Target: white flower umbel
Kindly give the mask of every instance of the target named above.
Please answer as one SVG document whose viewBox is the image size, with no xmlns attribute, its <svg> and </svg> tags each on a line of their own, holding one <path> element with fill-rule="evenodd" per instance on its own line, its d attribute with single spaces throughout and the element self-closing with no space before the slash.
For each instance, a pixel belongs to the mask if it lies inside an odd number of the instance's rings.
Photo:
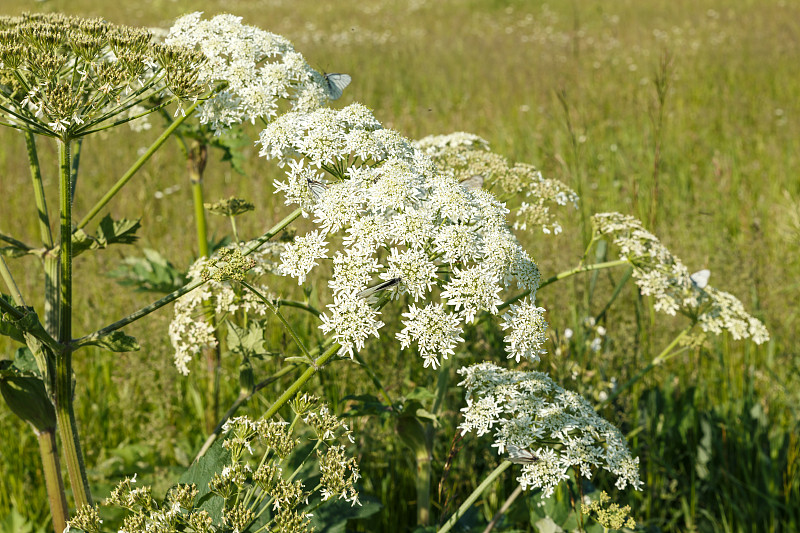
<svg viewBox="0 0 800 533">
<path fill-rule="evenodd" d="M 563 389 L 544 373 L 506 370 L 488 362 L 459 369 L 464 379 L 459 385 L 466 388 L 467 407 L 463 408 L 464 421 L 459 427 L 464 434 L 474 430 L 478 436 L 491 432 L 495 441 L 493 445 L 501 455 L 510 449 L 519 457 L 519 450 L 526 450 L 529 458 L 523 462 L 521 475 L 517 478 L 524 491 L 530 487 L 543 489 L 545 497 L 550 497 L 559 482 L 568 479 L 567 470 L 571 467 L 579 469 L 582 477 L 591 478 L 595 469 L 602 468 L 617 477 L 616 488 L 623 489 L 629 484 L 639 491 L 642 485 L 638 473 L 638 459 L 631 456 L 623 436 L 616 428 L 596 413 L 585 399 L 576 393 Z"/>
<path fill-rule="evenodd" d="M 240 17 L 227 14 L 218 15 L 209 20 L 202 20 L 199 12 L 186 15 L 176 20 L 166 39 L 166 44 L 200 50 L 209 60 L 200 71 L 200 80 L 205 83 L 226 82 L 227 87 L 202 104 L 200 111 L 200 122 L 209 124 L 217 133 L 245 120 L 253 122 L 258 118 L 269 120 L 278 115 L 280 100 L 290 101 L 292 109 L 307 111 L 324 106 L 330 98 L 322 75 L 311 68 L 286 38 L 243 24 Z"/>
<path fill-rule="evenodd" d="M 498 295 L 501 288 L 493 274 L 480 265 L 476 265 L 464 270 L 454 267 L 453 275 L 449 282 L 445 285 L 441 295 L 445 300 L 457 310 L 463 309 L 466 322 L 472 322 L 476 314 L 481 311 L 489 311 L 493 314 L 497 314 L 497 308 L 502 302 Z"/>
<path fill-rule="evenodd" d="M 671 315 L 680 312 L 697 321 L 703 332 L 717 334 L 727 330 L 735 340 L 751 338 L 758 345 L 769 340 L 769 333 L 762 322 L 748 314 L 739 300 L 731 294 L 716 289 L 706 283 L 701 287 L 693 281 L 689 272 L 678 257 L 674 256 L 654 235 L 645 230 L 641 222 L 634 217 L 615 213 L 603 213 L 592 216 L 592 221 L 596 238 L 608 236 L 620 250 L 620 256 L 633 266 L 633 276 L 642 294 L 652 296 L 655 309 Z"/>
<path fill-rule="evenodd" d="M 327 257 L 327 248 L 324 234 L 317 231 L 313 231 L 303 236 L 297 237 L 293 242 L 286 245 L 280 256 L 281 262 L 279 272 L 284 275 L 294 277 L 298 279 L 298 284 L 302 284 L 305 280 L 305 278 L 312 268 L 317 265 L 317 260 Z"/>
<path fill-rule="evenodd" d="M 321 316 L 322 323 L 320 327 L 325 333 L 334 332 L 334 340 L 342 345 L 339 353 L 348 355 L 352 358 L 355 351 L 362 349 L 365 341 L 370 335 L 378 337 L 378 330 L 385 324 L 377 319 L 379 313 L 356 295 L 340 293 L 334 297 L 334 303 L 328 306 L 331 314 L 326 313 Z"/>
<path fill-rule="evenodd" d="M 378 311 L 369 309 L 392 297 L 408 294 L 425 305 L 412 307 L 398 336 L 404 348 L 416 343 L 427 366 L 438 367 L 440 359 L 452 354 L 460 338 L 463 323 L 473 321 L 478 313 L 498 314 L 501 291 L 515 284 L 534 295 L 540 279 L 537 267 L 510 232 L 505 216 L 509 210 L 487 191 L 468 190 L 451 176 L 441 174 L 432 160 L 397 133 L 383 128 L 366 107 L 356 103 L 340 110 L 322 109 L 308 113 L 287 113 L 277 118 L 260 133 L 261 154 L 288 166 L 287 181 L 278 186 L 288 202 L 311 210 L 316 225 L 311 241 L 340 242 L 344 249 L 334 255 L 333 278 L 329 284 L 335 295 L 323 320 L 323 331 L 331 331 L 343 345 L 341 353 L 352 355 L 369 335 L 377 335 Z M 299 237 L 287 249 L 286 273 L 304 281 L 314 264 L 305 258 L 323 259 L 317 252 L 300 253 L 307 237 Z M 387 283 L 396 280 L 391 292 L 374 294 L 366 290 L 379 284 L 371 275 Z M 301 190 L 312 178 L 319 194 L 311 200 Z M 325 178 L 308 172 L 315 167 L 329 174 Z"/>
<path fill-rule="evenodd" d="M 214 347 L 217 343 L 212 325 L 206 318 L 205 307 L 210 303 L 216 316 L 223 316 L 241 311 L 262 316 L 267 312 L 267 308 L 259 298 L 249 291 L 240 294 L 229 281 L 217 281 L 210 278 L 203 286 L 188 293 L 177 300 L 174 307 L 174 315 L 169 327 L 169 337 L 175 353 L 174 360 L 177 368 L 183 375 L 188 375 L 189 371 L 188 365 L 192 358 L 204 349 Z M 276 273 L 278 269 L 277 259 L 284 246 L 282 243 L 269 243 L 248 256 L 255 261 L 255 265 L 249 272 L 256 277 L 266 273 Z M 200 279 L 209 262 L 209 258 L 200 258 L 190 268 L 188 274 L 191 281 Z M 228 247 L 243 250 L 251 243 L 242 243 Z M 264 294 L 269 294 L 268 286 L 258 285 L 259 290 Z"/>
<path fill-rule="evenodd" d="M 547 352 L 542 347 L 547 340 L 546 333 L 547 324 L 544 319 L 545 308 L 535 306 L 527 299 L 518 304 L 511 304 L 509 311 L 504 315 L 503 330 L 510 329 L 510 333 L 504 339 L 507 345 L 508 358 L 514 358 L 518 363 L 523 357 L 537 363 L 540 356 Z"/>
<path fill-rule="evenodd" d="M 407 313 L 403 313 L 405 328 L 396 335 L 401 342 L 401 347 L 411 346 L 412 342 L 417 342 L 420 354 L 423 358 L 425 368 L 431 366 L 435 369 L 440 365 L 439 356 L 446 360 L 449 355 L 453 355 L 455 345 L 463 340 L 462 336 L 461 317 L 457 314 L 448 311 L 440 304 L 429 304 L 423 308 L 418 308 L 412 304 Z"/>
</svg>

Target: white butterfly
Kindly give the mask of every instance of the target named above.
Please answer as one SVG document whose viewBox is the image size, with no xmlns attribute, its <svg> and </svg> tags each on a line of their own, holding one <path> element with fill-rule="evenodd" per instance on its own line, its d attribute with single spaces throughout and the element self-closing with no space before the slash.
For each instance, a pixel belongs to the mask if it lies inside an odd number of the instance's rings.
<svg viewBox="0 0 800 533">
<path fill-rule="evenodd" d="M 321 199 L 321 198 L 328 189 L 328 185 L 322 182 L 314 180 L 307 178 L 307 185 L 312 196 L 317 201 Z"/>
<path fill-rule="evenodd" d="M 508 444 L 508 460 L 517 464 L 525 464 L 534 463 L 540 460 L 538 456 L 529 449 L 524 449 Z"/>
<path fill-rule="evenodd" d="M 466 179 L 461 181 L 460 184 L 466 189 L 481 189 L 483 185 L 484 181 L 484 176 L 477 174 L 475 174 Z"/>
<path fill-rule="evenodd" d="M 694 286 L 700 289 L 704 289 L 708 284 L 710 276 L 710 270 L 704 269 L 694 273 L 689 276 Z"/>
<path fill-rule="evenodd" d="M 350 75 L 342 73 L 328 73 L 323 76 L 326 87 L 330 97 L 333 100 L 339 99 L 342 95 L 345 88 L 351 83 L 352 79 Z"/>
<path fill-rule="evenodd" d="M 399 284 L 402 278 L 393 278 L 389 280 L 363 290 L 356 294 L 357 297 L 365 299 L 369 303 L 374 303 L 374 298 L 371 298 L 374 294 L 378 292 L 395 286 Z"/>
</svg>

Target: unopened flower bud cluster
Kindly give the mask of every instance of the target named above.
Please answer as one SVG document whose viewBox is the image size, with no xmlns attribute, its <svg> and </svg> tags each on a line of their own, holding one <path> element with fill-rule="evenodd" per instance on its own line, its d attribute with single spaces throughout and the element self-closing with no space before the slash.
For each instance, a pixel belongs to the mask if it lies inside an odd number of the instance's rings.
<svg viewBox="0 0 800 533">
<path fill-rule="evenodd" d="M 202 55 L 192 50 L 153 44 L 148 30 L 111 24 L 99 19 L 86 19 L 58 14 L 28 14 L 18 17 L 0 17 L 0 101 L 4 110 L 4 120 L 19 128 L 43 135 L 66 138 L 77 138 L 113 121 L 123 122 L 130 119 L 129 111 L 167 90 L 181 100 L 196 98 L 208 88 L 198 78 L 198 67 L 206 61 Z"/>
</svg>

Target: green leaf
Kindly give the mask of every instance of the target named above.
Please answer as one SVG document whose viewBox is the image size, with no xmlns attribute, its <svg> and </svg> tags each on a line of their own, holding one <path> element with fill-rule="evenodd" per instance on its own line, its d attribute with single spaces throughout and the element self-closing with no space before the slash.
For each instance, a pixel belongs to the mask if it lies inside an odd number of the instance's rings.
<svg viewBox="0 0 800 533">
<path fill-rule="evenodd" d="M 227 319 L 226 323 L 228 327 L 227 343 L 229 350 L 233 353 L 241 354 L 245 357 L 255 357 L 269 353 L 264 347 L 264 330 L 262 324 L 258 321 L 250 321 L 246 328 L 242 328 Z"/>
<path fill-rule="evenodd" d="M 25 342 L 23 331 L 17 324 L 14 318 L 7 314 L 0 314 L 0 334 L 7 336 L 19 342 L 24 344 Z M 12 306 L 16 307 L 10 297 L 4 294 L 0 294 L 0 298 L 2 298 Z"/>
<path fill-rule="evenodd" d="M 76 229 L 72 234 L 72 252 L 74 257 L 90 249 L 98 249 L 105 248 L 112 244 L 131 244 L 139 238 L 134 234 L 141 226 L 139 220 L 131 220 L 127 219 L 113 220 L 110 215 L 106 215 L 100 222 L 98 226 L 96 236 L 93 237 L 89 235 L 82 229 Z"/>
<path fill-rule="evenodd" d="M 5 360 L 0 367 L 0 393 L 11 411 L 21 419 L 29 423 L 40 432 L 55 428 L 56 424 L 55 410 L 41 378 L 25 375 L 16 368 L 11 361 Z"/>
<path fill-rule="evenodd" d="M 224 500 L 219 496 L 210 492 L 209 483 L 214 475 L 218 473 L 231 464 L 230 452 L 221 446 L 224 439 L 218 439 L 205 454 L 180 477 L 179 483 L 186 484 L 194 484 L 198 490 L 198 496 L 197 507 L 207 511 L 215 523 L 220 523 Z"/>
<path fill-rule="evenodd" d="M 124 352 L 137 351 L 141 348 L 138 342 L 134 337 L 127 335 L 121 331 L 117 330 L 96 340 L 87 341 L 78 345 L 78 347 L 92 345 L 101 347 L 113 352 Z"/>
<path fill-rule="evenodd" d="M 100 247 L 105 247 L 111 244 L 130 244 L 136 241 L 139 237 L 134 234 L 141 226 L 140 221 L 127 219 L 113 220 L 110 215 L 106 215 L 100 222 L 97 231 L 97 235 L 96 239 Z"/>
<path fill-rule="evenodd" d="M 230 129 L 221 135 L 213 137 L 211 142 L 211 146 L 221 150 L 223 154 L 221 161 L 225 162 L 229 162 L 234 171 L 241 175 L 245 175 L 243 164 L 246 159 L 244 150 L 251 147 L 251 143 L 240 128 L 235 129 Z"/>
<path fill-rule="evenodd" d="M 165 294 L 173 292 L 186 284 L 188 280 L 185 274 L 176 268 L 157 251 L 150 249 L 143 249 L 144 257 L 128 257 L 123 260 L 123 264 L 108 274 L 116 279 L 120 285 L 133 286 L 138 291 L 156 292 Z"/>
<path fill-rule="evenodd" d="M 387 406 L 377 397 L 373 395 L 362 395 L 352 396 L 344 397 L 343 401 L 346 401 L 350 406 L 343 416 L 348 417 L 356 417 L 372 415 L 382 415 L 391 412 L 391 408 Z"/>
</svg>

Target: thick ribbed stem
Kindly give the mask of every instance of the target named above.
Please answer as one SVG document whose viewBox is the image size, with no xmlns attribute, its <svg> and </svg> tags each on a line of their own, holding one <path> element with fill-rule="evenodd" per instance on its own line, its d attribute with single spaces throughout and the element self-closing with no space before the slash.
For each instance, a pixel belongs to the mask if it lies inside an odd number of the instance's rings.
<svg viewBox="0 0 800 533">
<path fill-rule="evenodd" d="M 59 140 L 60 226 L 60 243 L 59 252 L 60 270 L 58 310 L 58 334 L 57 339 L 63 347 L 56 355 L 55 403 L 58 426 L 76 507 L 81 507 L 92 502 L 80 447 L 78 432 L 74 414 L 72 387 L 71 344 L 72 288 L 72 257 L 71 194 L 72 172 L 70 152 L 70 140 Z"/>
</svg>

